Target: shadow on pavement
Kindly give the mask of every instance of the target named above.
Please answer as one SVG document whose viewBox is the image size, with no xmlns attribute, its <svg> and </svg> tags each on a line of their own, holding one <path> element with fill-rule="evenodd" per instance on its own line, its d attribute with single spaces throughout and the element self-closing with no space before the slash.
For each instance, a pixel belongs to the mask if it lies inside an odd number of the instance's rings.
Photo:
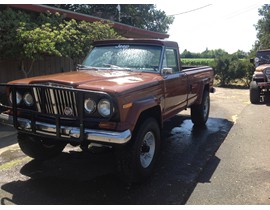
<svg viewBox="0 0 270 210">
<path fill-rule="evenodd" d="M 17 132 L 13 127 L 5 125 L 0 122 L 0 149 L 11 145 L 17 143 Z"/>
<path fill-rule="evenodd" d="M 163 142 L 161 156 L 155 171 L 152 177 L 141 184 L 137 184 L 129 185 L 122 182 L 116 174 L 116 170 L 113 152 L 97 154 L 78 152 L 63 153 L 58 157 L 54 159 L 41 162 L 32 160 L 23 166 L 20 172 L 24 175 L 32 177 L 25 181 L 15 181 L 4 184 L 1 188 L 13 195 L 12 199 L 6 198 L 1 198 L 1 204 L 11 203 L 11 201 L 15 204 L 101 204 L 166 204 L 185 204 L 198 182 L 209 182 L 212 174 L 215 170 L 220 160 L 215 157 L 216 152 L 224 140 L 234 123 L 225 119 L 214 118 L 210 118 L 204 128 L 199 129 L 194 127 L 188 116 L 178 115 L 165 123 L 162 136 L 164 141 Z M 213 167 L 206 176 L 200 177 L 202 170 L 206 167 L 207 163 L 210 159 Z"/>
</svg>

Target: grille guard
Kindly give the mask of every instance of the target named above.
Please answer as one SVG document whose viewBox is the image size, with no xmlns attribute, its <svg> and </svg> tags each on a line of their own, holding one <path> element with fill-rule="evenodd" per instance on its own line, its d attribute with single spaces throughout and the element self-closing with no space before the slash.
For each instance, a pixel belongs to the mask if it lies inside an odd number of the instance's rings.
<svg viewBox="0 0 270 210">
<path fill-rule="evenodd" d="M 57 86 L 43 85 L 35 85 L 0 84 L 0 86 L 4 86 L 10 88 L 12 95 L 12 101 L 16 101 L 16 90 L 23 88 L 30 88 L 34 90 L 38 88 L 42 89 L 46 89 L 58 91 L 65 91 L 72 92 L 72 94 L 76 94 L 77 104 L 77 116 L 67 116 L 62 114 L 64 113 L 59 114 L 58 112 L 48 113 L 44 103 L 40 103 L 40 108 L 36 108 L 35 110 L 25 109 L 18 107 L 17 103 L 13 103 L 12 107 L 7 105 L 0 104 L 0 111 L 2 112 L 3 109 L 12 111 L 12 116 L 5 113 L 0 114 L 0 119 L 4 121 L 9 124 L 12 124 L 15 128 L 21 132 L 27 133 L 34 135 L 58 139 L 64 139 L 71 142 L 81 142 L 87 140 L 95 141 L 99 142 L 119 144 L 123 144 L 127 142 L 131 139 L 131 134 L 130 130 L 126 130 L 121 132 L 102 130 L 93 129 L 85 128 L 86 119 L 85 121 L 84 103 L 85 95 L 90 94 L 99 94 L 104 96 L 109 99 L 113 103 L 115 103 L 110 95 L 106 93 L 97 91 L 79 90 L 80 89 L 61 87 Z M 70 119 L 79 121 L 79 127 L 65 126 L 61 125 L 60 122 L 65 119 Z M 53 124 L 38 121 L 35 119 L 39 116 L 46 116 L 55 119 L 55 123 Z M 92 120 L 97 121 L 109 121 L 112 116 L 107 117 L 109 118 L 105 118 L 97 119 L 93 118 Z M 23 113 L 29 115 L 31 119 L 21 117 L 18 113 Z M 111 108 L 111 113 L 113 113 L 113 107 L 117 107 L 114 104 Z M 41 93 L 40 93 L 40 98 L 45 96 Z M 87 116 L 87 117 L 89 121 L 89 116 Z"/>
</svg>

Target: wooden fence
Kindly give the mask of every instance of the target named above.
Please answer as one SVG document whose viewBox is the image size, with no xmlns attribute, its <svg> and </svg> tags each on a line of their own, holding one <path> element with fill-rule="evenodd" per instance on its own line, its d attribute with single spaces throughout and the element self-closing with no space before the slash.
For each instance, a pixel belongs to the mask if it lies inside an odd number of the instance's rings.
<svg viewBox="0 0 270 210">
<path fill-rule="evenodd" d="M 76 69 L 76 63 L 80 62 L 76 60 L 76 62 L 69 58 L 59 57 L 45 57 L 41 60 L 37 61 L 35 61 L 33 65 L 32 70 L 29 74 L 28 77 L 36 76 L 45 75 L 56 73 L 72 71 Z M 13 59 L 15 60 L 0 60 L 0 83 L 6 83 L 10 81 L 18 79 L 25 78 L 24 74 L 21 69 L 21 62 L 18 60 Z M 0 87 L 0 100 L 3 96 L 4 92 L 4 88 Z M 25 68 L 29 67 L 31 62 L 26 60 L 25 64 Z"/>
</svg>

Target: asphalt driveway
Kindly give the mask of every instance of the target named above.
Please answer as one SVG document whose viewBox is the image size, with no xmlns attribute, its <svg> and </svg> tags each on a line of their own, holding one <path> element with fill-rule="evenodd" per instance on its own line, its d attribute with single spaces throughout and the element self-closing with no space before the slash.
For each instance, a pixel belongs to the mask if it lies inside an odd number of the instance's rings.
<svg viewBox="0 0 270 210">
<path fill-rule="evenodd" d="M 114 162 L 114 157 L 112 151 L 82 153 L 79 148 L 68 146 L 61 155 L 53 159 L 42 162 L 33 160 L 22 153 L 16 143 L 16 132 L 12 128 L 0 124 L 0 199 L 2 205 L 11 204 L 134 204 L 269 204 L 270 190 L 269 191 L 270 175 L 269 150 L 270 146 L 269 129 L 269 122 L 268 118 L 270 110 L 266 104 L 258 105 L 249 104 L 248 90 L 217 88 L 217 92 L 211 95 L 211 106 L 210 117 L 204 129 L 196 129 L 191 122 L 188 110 L 180 113 L 165 124 L 162 135 L 163 143 L 161 156 L 154 174 L 150 179 L 139 185 L 127 185 L 118 178 Z"/>
</svg>

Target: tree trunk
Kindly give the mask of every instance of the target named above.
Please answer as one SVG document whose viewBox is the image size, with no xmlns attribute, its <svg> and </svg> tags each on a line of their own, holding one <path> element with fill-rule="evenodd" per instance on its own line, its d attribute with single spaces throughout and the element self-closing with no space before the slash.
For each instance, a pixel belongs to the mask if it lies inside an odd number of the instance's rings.
<svg viewBox="0 0 270 210">
<path fill-rule="evenodd" d="M 24 60 L 22 60 L 21 65 L 21 70 L 23 73 L 25 78 L 29 78 L 28 77 L 31 72 L 33 68 L 33 63 L 34 65 L 35 60 L 31 60 L 31 62 L 30 66 L 28 70 L 26 69 Z"/>
</svg>

